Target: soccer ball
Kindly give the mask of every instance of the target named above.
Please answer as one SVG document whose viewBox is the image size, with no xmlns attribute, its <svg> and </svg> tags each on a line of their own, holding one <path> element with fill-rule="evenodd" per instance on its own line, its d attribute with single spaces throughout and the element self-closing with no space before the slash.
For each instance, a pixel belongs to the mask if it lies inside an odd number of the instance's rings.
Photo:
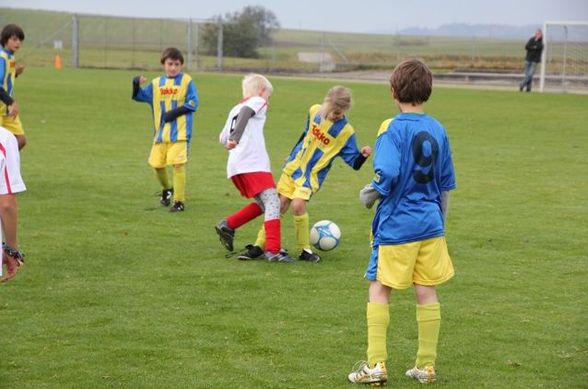
<svg viewBox="0 0 588 389">
<path fill-rule="evenodd" d="M 323 251 L 329 251 L 335 248 L 339 244 L 341 237 L 341 232 L 338 226 L 333 222 L 329 220 L 323 220 L 319 221 L 313 225 L 310 231 L 310 243 L 316 248 Z"/>
</svg>

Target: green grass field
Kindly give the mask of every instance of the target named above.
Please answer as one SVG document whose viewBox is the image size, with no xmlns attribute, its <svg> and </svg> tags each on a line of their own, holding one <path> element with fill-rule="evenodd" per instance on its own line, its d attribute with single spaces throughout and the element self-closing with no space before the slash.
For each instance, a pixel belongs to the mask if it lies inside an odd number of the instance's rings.
<svg viewBox="0 0 588 389">
<path fill-rule="evenodd" d="M 240 97 L 240 76 L 194 74 L 201 98 L 188 173 L 186 213 L 173 215 L 158 205 L 156 179 L 146 163 L 151 140 L 149 108 L 130 100 L 132 72 L 39 68 L 29 67 L 15 87 L 30 145 L 22 153 L 22 171 L 29 191 L 19 197 L 21 246 L 27 255 L 25 267 L 11 283 L 0 285 L 0 388 L 89 388 L 100 387 L 155 388 L 347 388 L 346 375 L 355 362 L 366 357 L 365 310 L 368 285 L 362 278 L 369 255 L 368 231 L 373 212 L 359 206 L 357 191 L 371 179 L 370 163 L 356 173 L 339 161 L 309 206 L 310 220 L 332 219 L 343 229 L 341 247 L 324 254 L 322 263 L 273 264 L 262 261 L 242 262 L 226 257 L 212 227 L 218 220 L 246 203 L 225 177 L 226 153 L 216 140 L 228 111 Z M 587 291 L 588 179 L 587 96 L 448 89 L 437 89 L 426 109 L 444 123 L 451 139 L 458 183 L 450 204 L 447 237 L 457 274 L 453 280 L 440 288 L 443 316 L 438 358 L 439 386 L 451 388 L 586 388 L 588 358 Z M 276 178 L 281 161 L 298 138 L 308 106 L 321 100 L 332 83 L 272 77 L 275 89 L 266 126 L 266 138 Z M 411 290 L 394 294 L 389 335 L 389 387 L 418 387 L 402 374 L 414 361 L 416 338 L 414 299 Z M 348 83 L 357 101 L 350 115 L 361 145 L 373 144 L 379 123 L 395 113 L 385 84 Z M 254 239 L 259 223 L 239 229 L 235 244 L 240 248 Z M 284 218 L 284 247 L 295 249 L 291 215 Z"/>
</svg>

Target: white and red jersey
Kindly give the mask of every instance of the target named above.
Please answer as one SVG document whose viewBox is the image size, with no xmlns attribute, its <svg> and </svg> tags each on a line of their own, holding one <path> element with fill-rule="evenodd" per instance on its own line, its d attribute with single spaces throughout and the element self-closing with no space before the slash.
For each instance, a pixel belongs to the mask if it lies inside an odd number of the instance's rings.
<svg viewBox="0 0 588 389">
<path fill-rule="evenodd" d="M 231 109 L 219 137 L 220 143 L 225 144 L 234 128 L 238 114 L 244 106 L 251 108 L 256 113 L 249 119 L 242 136 L 237 146 L 229 151 L 229 156 L 227 166 L 227 178 L 240 174 L 255 172 L 271 172 L 270 160 L 265 145 L 265 141 L 263 132 L 268 104 L 266 100 L 259 96 L 255 96 L 243 100 Z"/>
<path fill-rule="evenodd" d="M 14 135 L 3 127 L 0 127 L 0 195 L 12 194 L 26 191 L 26 187 L 20 173 L 20 158 L 17 141 Z"/>
</svg>

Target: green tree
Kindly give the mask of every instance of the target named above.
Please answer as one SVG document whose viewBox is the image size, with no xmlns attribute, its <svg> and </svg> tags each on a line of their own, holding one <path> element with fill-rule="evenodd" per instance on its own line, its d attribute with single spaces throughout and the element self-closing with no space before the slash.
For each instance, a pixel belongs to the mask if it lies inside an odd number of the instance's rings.
<svg viewBox="0 0 588 389">
<path fill-rule="evenodd" d="M 222 24 L 223 32 L 223 55 L 236 57 L 255 58 L 259 57 L 258 48 L 271 43 L 272 39 L 271 34 L 280 27 L 279 21 L 273 12 L 261 6 L 246 6 L 240 11 L 232 13 L 227 13 L 224 17 L 219 15 L 214 17 L 212 22 L 205 24 L 202 30 L 202 42 L 204 50 L 207 54 L 215 55 L 217 51 L 219 29 Z"/>
</svg>

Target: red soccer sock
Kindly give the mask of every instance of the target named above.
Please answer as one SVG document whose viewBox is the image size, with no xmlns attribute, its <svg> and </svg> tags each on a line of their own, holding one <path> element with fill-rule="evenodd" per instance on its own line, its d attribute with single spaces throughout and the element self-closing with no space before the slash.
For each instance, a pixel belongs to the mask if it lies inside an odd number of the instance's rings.
<svg viewBox="0 0 588 389">
<path fill-rule="evenodd" d="M 236 229 L 249 221 L 254 219 L 263 213 L 262 209 L 260 207 L 257 203 L 250 203 L 238 211 L 231 215 L 227 217 L 226 221 L 230 229 Z"/>
<path fill-rule="evenodd" d="M 276 253 L 280 252 L 281 246 L 281 225 L 279 217 L 278 219 L 268 220 L 264 222 L 264 226 L 266 235 L 266 239 L 265 248 L 267 252 Z"/>
</svg>

